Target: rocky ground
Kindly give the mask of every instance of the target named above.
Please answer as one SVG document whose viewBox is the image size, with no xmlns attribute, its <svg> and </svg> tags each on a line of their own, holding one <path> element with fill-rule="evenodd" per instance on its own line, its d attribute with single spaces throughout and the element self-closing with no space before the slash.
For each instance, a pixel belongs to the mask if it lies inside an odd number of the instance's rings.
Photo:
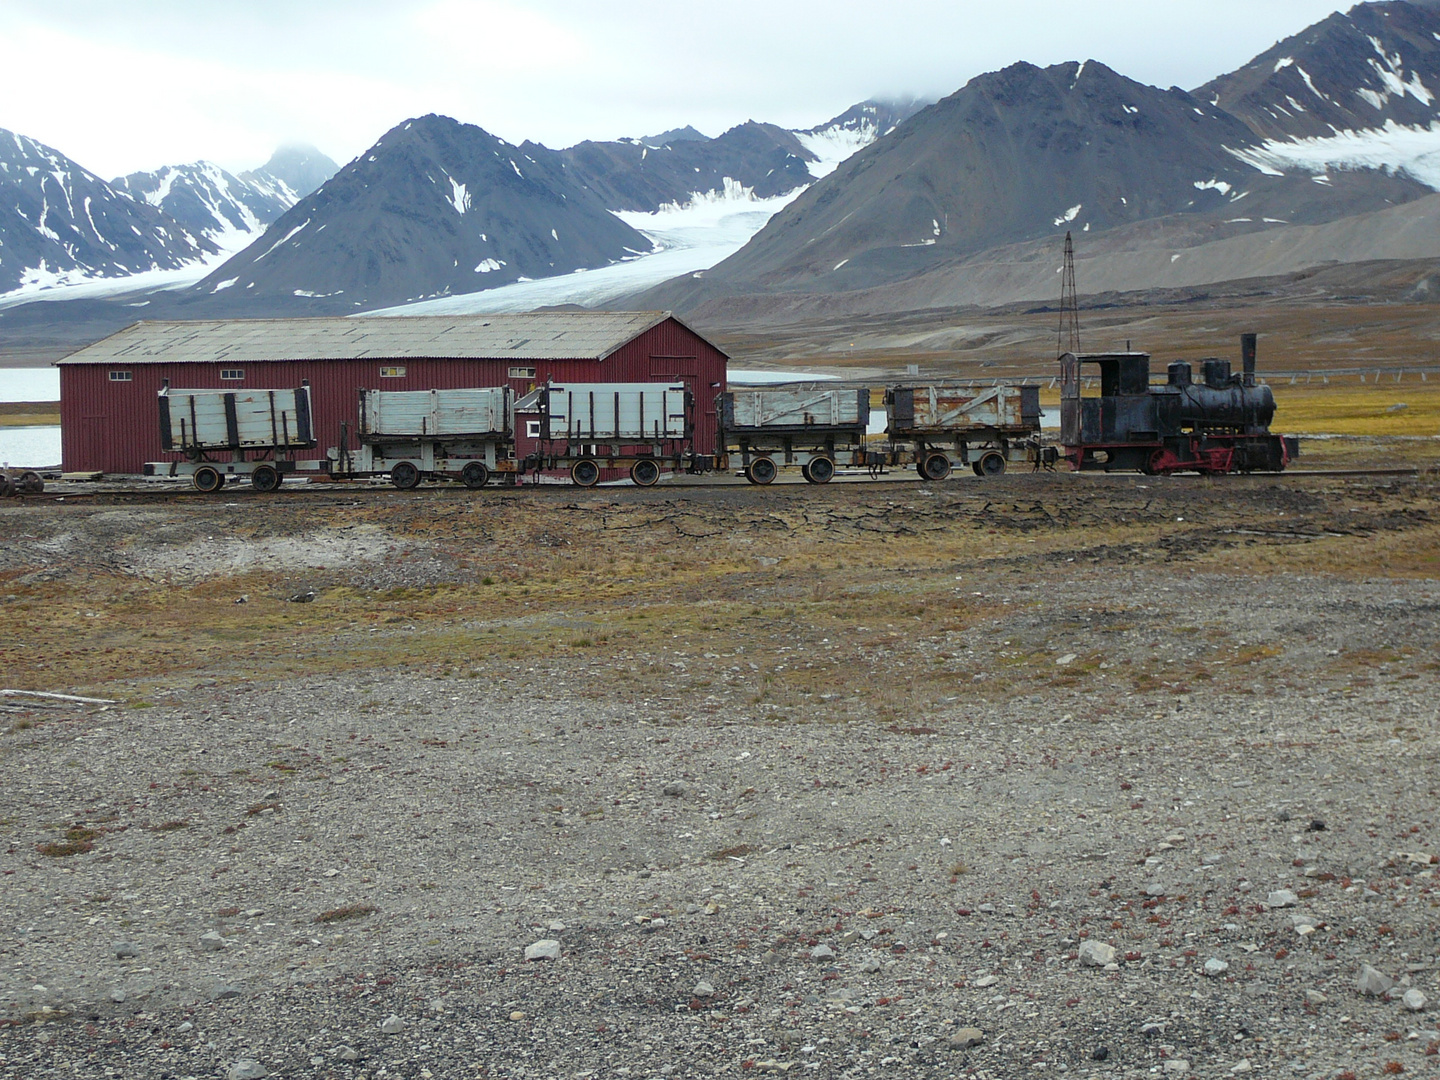
<svg viewBox="0 0 1440 1080">
<path fill-rule="evenodd" d="M 0 509 L 0 654 L 9 687 L 110 699 L 110 706 L 10 695 L 0 711 L 0 1077 L 487 1077 L 1197 1075 L 1367 1076 L 1440 1073 L 1437 785 L 1440 518 L 1433 479 L 1297 478 L 1215 481 L 1020 476 L 940 485 L 515 493 L 336 494 Z"/>
</svg>

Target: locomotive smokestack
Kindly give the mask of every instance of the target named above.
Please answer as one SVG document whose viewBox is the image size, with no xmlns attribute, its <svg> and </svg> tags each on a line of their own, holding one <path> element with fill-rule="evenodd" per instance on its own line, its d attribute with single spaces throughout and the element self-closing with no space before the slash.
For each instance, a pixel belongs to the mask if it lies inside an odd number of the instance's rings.
<svg viewBox="0 0 1440 1080">
<path fill-rule="evenodd" d="M 1242 365 L 1242 385 L 1248 387 L 1254 387 L 1256 383 L 1256 369 L 1257 335 L 1253 333 L 1246 333 L 1241 335 Z"/>
</svg>

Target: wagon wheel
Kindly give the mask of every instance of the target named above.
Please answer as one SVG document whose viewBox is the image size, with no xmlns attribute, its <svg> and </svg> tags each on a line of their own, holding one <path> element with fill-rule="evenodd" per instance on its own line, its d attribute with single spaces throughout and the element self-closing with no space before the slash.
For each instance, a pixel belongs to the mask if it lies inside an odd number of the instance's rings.
<svg viewBox="0 0 1440 1080">
<path fill-rule="evenodd" d="M 768 457 L 756 457 L 745 470 L 746 479 L 751 483 L 758 485 L 768 485 L 774 481 L 778 473 L 777 467 L 772 459 Z"/>
<path fill-rule="evenodd" d="M 630 471 L 631 478 L 637 486 L 646 487 L 653 486 L 658 480 L 660 476 L 660 466 L 652 459 L 640 459 L 633 464 Z"/>
<path fill-rule="evenodd" d="M 398 490 L 411 490 L 418 486 L 421 478 L 420 471 L 413 463 L 406 461 L 400 461 L 392 469 L 390 475 L 391 482 Z"/>
<path fill-rule="evenodd" d="M 572 481 L 578 486 L 586 488 L 592 487 L 598 482 L 600 475 L 600 468 L 593 460 L 583 459 L 575 462 L 571 469 Z"/>
<path fill-rule="evenodd" d="M 1179 460 L 1166 449 L 1162 447 L 1154 450 L 1148 457 L 1142 466 L 1142 472 L 1148 475 L 1167 475 L 1174 471 Z"/>
<path fill-rule="evenodd" d="M 22 473 L 15 485 L 19 493 L 23 495 L 41 494 L 44 489 L 44 480 L 38 472 L 28 470 Z"/>
<path fill-rule="evenodd" d="M 281 478 L 276 468 L 269 465 L 260 465 L 255 468 L 251 475 L 251 485 L 253 490 L 262 493 L 268 493 L 276 491 L 281 486 Z"/>
<path fill-rule="evenodd" d="M 927 481 L 941 481 L 949 477 L 951 470 L 951 464 L 945 453 L 933 452 L 924 456 L 919 465 L 920 476 Z"/>
<path fill-rule="evenodd" d="M 990 451 L 983 454 L 978 463 L 978 471 L 980 475 L 990 477 L 1002 475 L 1006 469 L 1006 460 L 1003 454 L 997 451 Z"/>
<path fill-rule="evenodd" d="M 812 484 L 826 484 L 833 478 L 835 471 L 835 464 L 829 457 L 817 457 L 810 460 L 802 470 L 805 479 Z"/>
<path fill-rule="evenodd" d="M 461 469 L 461 479 L 467 488 L 478 489 L 485 487 L 491 476 L 488 468 L 484 463 L 477 461 L 470 461 Z"/>
<path fill-rule="evenodd" d="M 212 493 L 218 491 L 223 485 L 224 479 L 217 469 L 212 466 L 206 465 L 196 469 L 192 475 L 192 484 L 199 491 L 203 493 Z"/>
</svg>

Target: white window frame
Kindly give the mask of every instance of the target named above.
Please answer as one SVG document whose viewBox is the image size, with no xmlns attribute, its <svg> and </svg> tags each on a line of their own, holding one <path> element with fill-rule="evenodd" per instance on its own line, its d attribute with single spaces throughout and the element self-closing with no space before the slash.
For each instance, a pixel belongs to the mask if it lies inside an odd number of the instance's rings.
<svg viewBox="0 0 1440 1080">
<path fill-rule="evenodd" d="M 132 372 L 127 370 L 110 370 L 108 374 L 108 378 L 110 382 L 132 382 Z"/>
<path fill-rule="evenodd" d="M 402 366 L 387 366 L 379 368 L 379 378 L 402 378 L 406 377 L 406 367 Z"/>
<path fill-rule="evenodd" d="M 243 369 L 221 369 L 219 378 L 223 381 L 243 381 L 245 377 Z"/>
<path fill-rule="evenodd" d="M 536 376 L 536 368 L 532 366 L 528 367 L 524 366 L 513 366 L 508 368 L 508 379 L 534 379 Z"/>
</svg>

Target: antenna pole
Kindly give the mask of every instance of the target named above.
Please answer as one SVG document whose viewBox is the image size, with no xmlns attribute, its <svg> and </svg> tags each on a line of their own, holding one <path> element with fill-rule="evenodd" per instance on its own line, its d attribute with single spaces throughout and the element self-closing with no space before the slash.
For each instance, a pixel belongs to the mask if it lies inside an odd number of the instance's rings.
<svg viewBox="0 0 1440 1080">
<path fill-rule="evenodd" d="M 1080 351 L 1080 335 L 1078 317 L 1078 303 L 1075 270 L 1073 237 L 1067 230 L 1064 247 L 1064 262 L 1062 278 L 1061 312 L 1057 351 L 1058 356 L 1068 352 L 1078 355 Z"/>
</svg>

